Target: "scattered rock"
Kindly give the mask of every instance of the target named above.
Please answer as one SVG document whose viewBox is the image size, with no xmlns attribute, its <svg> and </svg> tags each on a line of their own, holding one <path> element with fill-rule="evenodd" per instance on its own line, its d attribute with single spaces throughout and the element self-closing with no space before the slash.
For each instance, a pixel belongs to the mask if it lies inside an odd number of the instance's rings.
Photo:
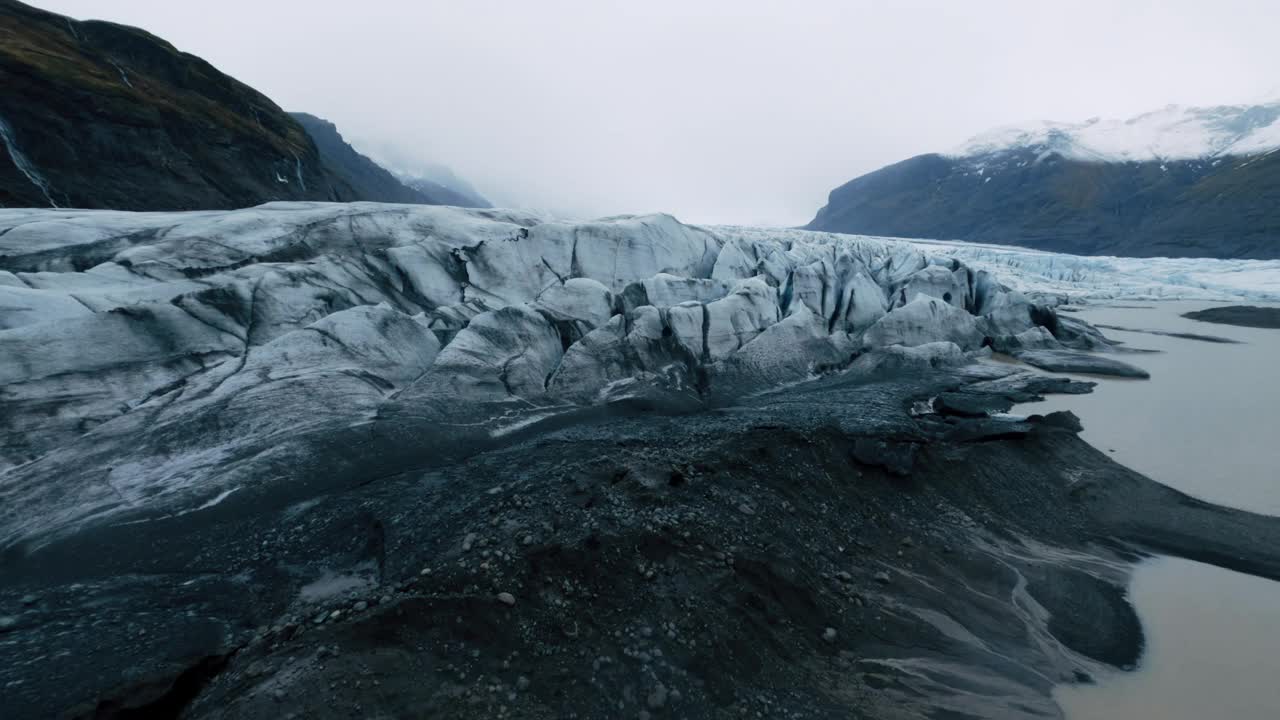
<svg viewBox="0 0 1280 720">
<path fill-rule="evenodd" d="M 12 630 L 17 627 L 18 619 L 12 616 L 0 616 L 0 633 L 7 632 Z"/>
<path fill-rule="evenodd" d="M 353 606 L 353 610 L 356 612 L 362 612 L 368 609 L 369 605 L 367 601 L 357 601 Z"/>
<path fill-rule="evenodd" d="M 511 593 L 505 592 L 500 592 L 496 597 L 498 601 L 508 606 L 514 606 L 516 603 L 516 599 Z"/>
<path fill-rule="evenodd" d="M 900 442 L 868 437 L 860 437 L 855 440 L 853 453 L 854 459 L 861 464 L 876 467 L 881 467 L 893 474 L 901 476 L 909 476 L 914 465 L 915 456 L 918 449 L 917 444 L 909 442 Z"/>
<path fill-rule="evenodd" d="M 463 552 L 469 552 L 475 544 L 477 537 L 476 533 L 469 533 L 464 537 L 461 548 Z"/>
<path fill-rule="evenodd" d="M 883 571 L 879 571 L 874 574 L 873 577 L 874 580 L 882 584 L 888 584 L 891 580 L 890 576 L 887 572 Z"/>
<path fill-rule="evenodd" d="M 839 635 L 833 627 L 826 627 L 822 635 L 822 639 L 828 643 L 834 643 Z"/>
<path fill-rule="evenodd" d="M 20 601 L 23 606 L 29 607 L 35 605 L 39 600 L 38 596 L 33 594 L 29 594 L 22 597 Z"/>
<path fill-rule="evenodd" d="M 662 708 L 666 704 L 668 697 L 668 691 L 664 684 L 659 683 L 655 687 L 649 694 L 647 698 L 648 707 L 655 710 Z"/>
<path fill-rule="evenodd" d="M 516 683 L 516 689 L 522 692 L 527 690 L 530 686 L 531 682 L 528 677 L 522 675 L 517 678 Z"/>
</svg>

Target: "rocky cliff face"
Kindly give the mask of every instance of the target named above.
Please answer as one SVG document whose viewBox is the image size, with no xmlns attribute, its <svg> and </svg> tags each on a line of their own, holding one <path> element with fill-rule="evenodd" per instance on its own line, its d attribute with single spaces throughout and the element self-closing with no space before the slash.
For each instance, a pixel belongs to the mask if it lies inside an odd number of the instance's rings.
<svg viewBox="0 0 1280 720">
<path fill-rule="evenodd" d="M 809 225 L 809 229 L 903 237 L 940 238 L 1015 245 L 1072 254 L 1144 257 L 1200 257 L 1273 259 L 1280 255 L 1280 154 L 1225 158 L 1215 162 L 1193 160 L 1113 164 L 1084 161 L 1023 151 L 1008 157 L 1014 168 L 1004 172 L 979 172 L 970 162 L 934 154 L 919 156 L 865 175 L 833 191 L 827 204 Z"/>
<path fill-rule="evenodd" d="M 276 199 L 357 199 L 351 188 L 325 172 L 315 147 L 301 127 L 265 96 L 145 31 L 105 22 L 80 22 L 9 0 L 0 0 L 0 83 L 5 89 L 0 111 L 0 205 L 133 209 L 192 209 L 245 207 Z"/>
<path fill-rule="evenodd" d="M 926 154 L 868 173 L 834 190 L 809 229 L 906 237 L 941 238 L 1018 245 L 1073 254 L 1267 259 L 1280 257 L 1280 122 L 1280 104 L 1203 109 L 1174 107 L 1121 122 L 1090 121 L 1086 123 L 994 131 L 972 140 L 953 154 Z"/>
</svg>

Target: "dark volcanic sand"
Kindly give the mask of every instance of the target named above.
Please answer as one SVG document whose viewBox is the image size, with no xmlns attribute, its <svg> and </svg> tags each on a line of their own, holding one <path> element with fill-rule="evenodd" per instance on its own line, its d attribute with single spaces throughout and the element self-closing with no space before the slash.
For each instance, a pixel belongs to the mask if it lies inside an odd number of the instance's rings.
<svg viewBox="0 0 1280 720">
<path fill-rule="evenodd" d="M 1200 321 L 1239 326 L 1270 329 L 1280 329 L 1280 307 L 1238 306 L 1224 306 L 1185 313 L 1183 317 Z"/>
<path fill-rule="evenodd" d="M 2 560 L 0 610 L 15 621 L 1 636 L 0 703 L 11 717 L 345 718 L 349 717 L 552 718 L 738 718 L 744 716 L 873 718 L 1055 717 L 1052 687 L 1137 661 L 1142 631 L 1123 595 L 1131 562 L 1145 548 L 1280 579 L 1280 521 L 1198 502 L 1125 469 L 1079 439 L 1072 415 L 1021 420 L 911 412 L 942 392 L 962 415 L 987 401 L 995 409 L 1053 389 L 1080 391 L 1059 378 L 978 383 L 970 370 L 867 382 L 836 376 L 751 399 L 733 407 L 675 416 L 642 411 L 540 433 L 451 462 L 429 463 L 361 477 L 304 501 L 234 495 L 204 513 L 79 533 L 37 550 L 12 549 Z M 380 446 L 335 442 L 334 453 L 358 458 Z"/>
</svg>

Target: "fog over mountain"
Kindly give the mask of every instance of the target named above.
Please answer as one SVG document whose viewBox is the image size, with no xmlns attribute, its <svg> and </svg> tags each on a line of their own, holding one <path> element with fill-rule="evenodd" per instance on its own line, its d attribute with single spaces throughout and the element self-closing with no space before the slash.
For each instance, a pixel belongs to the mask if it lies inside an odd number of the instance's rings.
<svg viewBox="0 0 1280 720">
<path fill-rule="evenodd" d="M 1125 117 L 1171 103 L 1203 105 L 1257 101 L 1277 94 L 1272 70 L 1280 60 L 1280 47 L 1271 40 L 1280 9 L 1267 1 L 1079 3 L 1068 6 L 1011 2 L 798 3 L 734 2 L 603 4 L 568 2 L 402 2 L 371 0 L 353 8 L 287 0 L 266 3 L 231 0 L 197 13 L 190 2 L 51 0 L 41 7 L 81 18 L 95 17 L 144 27 L 268 95 L 286 110 L 308 111 L 334 121 L 357 149 L 376 157 L 447 165 L 494 203 L 545 208 L 577 216 L 667 210 L 688 221 L 788 224 L 806 223 L 832 186 L 914 154 L 946 150 L 991 127 L 1044 118 L 1079 121 L 1098 115 Z"/>
</svg>

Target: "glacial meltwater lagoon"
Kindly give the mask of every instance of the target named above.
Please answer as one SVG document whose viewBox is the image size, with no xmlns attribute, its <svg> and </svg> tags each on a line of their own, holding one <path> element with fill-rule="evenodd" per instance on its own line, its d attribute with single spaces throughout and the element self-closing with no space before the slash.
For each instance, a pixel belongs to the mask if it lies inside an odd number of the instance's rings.
<svg viewBox="0 0 1280 720">
<path fill-rule="evenodd" d="M 1226 344 L 1105 328 L 1106 335 L 1131 347 L 1161 351 L 1153 354 L 1126 354 L 1120 357 L 1151 372 L 1150 381 L 1089 378 L 1100 383 L 1092 395 L 1051 397 L 1045 402 L 1019 406 L 1024 413 L 1070 410 L 1082 418 L 1085 439 L 1125 465 L 1174 488 L 1206 500 L 1266 514 L 1280 515 L 1280 330 L 1245 328 L 1184 319 L 1181 313 L 1218 305 L 1204 302 L 1132 302 L 1128 307 L 1088 306 L 1077 315 L 1094 324 L 1148 330 L 1218 336 L 1241 344 Z M 1273 720 L 1280 715 L 1280 583 L 1179 559 L 1157 558 L 1136 567 L 1129 592 L 1146 632 L 1146 648 L 1136 672 L 1116 672 L 1096 678 L 1096 684 L 1058 688 L 1055 696 L 1069 720 Z"/>
</svg>

